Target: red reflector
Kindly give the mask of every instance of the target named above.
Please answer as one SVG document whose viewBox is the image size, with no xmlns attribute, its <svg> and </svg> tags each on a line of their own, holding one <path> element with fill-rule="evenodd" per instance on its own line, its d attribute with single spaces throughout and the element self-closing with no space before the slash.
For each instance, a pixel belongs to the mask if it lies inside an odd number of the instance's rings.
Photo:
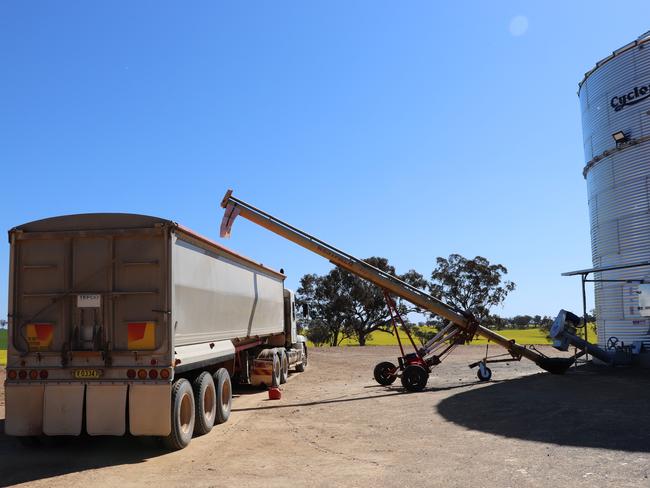
<svg viewBox="0 0 650 488">
<path fill-rule="evenodd" d="M 154 358 L 152 358 L 150 362 L 151 365 L 154 366 L 157 364 L 157 360 Z"/>
<path fill-rule="evenodd" d="M 149 372 L 149 378 L 152 379 L 156 379 L 158 376 L 158 371 L 154 369 L 151 369 Z"/>
<path fill-rule="evenodd" d="M 40 374 L 40 378 L 44 380 L 48 378 L 48 374 L 49 375 L 47 370 L 41 370 L 39 376 Z"/>
<path fill-rule="evenodd" d="M 127 377 L 130 379 L 134 379 L 136 376 L 136 371 L 134 369 L 131 369 L 127 370 Z"/>
<path fill-rule="evenodd" d="M 29 374 L 31 380 L 36 380 L 38 377 L 38 371 L 36 370 L 31 370 Z"/>
<path fill-rule="evenodd" d="M 20 379 L 26 379 L 27 375 L 27 372 L 25 370 L 21 370 L 18 375 Z"/>
<path fill-rule="evenodd" d="M 168 369 L 164 369 L 160 371 L 160 375 L 161 379 L 168 379 L 170 375 L 170 373 Z"/>
<path fill-rule="evenodd" d="M 7 375 L 10 380 L 15 380 L 17 377 L 17 373 L 15 370 L 11 370 L 7 372 Z"/>
<path fill-rule="evenodd" d="M 141 379 L 146 379 L 147 377 L 147 371 L 143 369 L 139 369 L 141 370 L 138 370 L 138 378 Z"/>
</svg>

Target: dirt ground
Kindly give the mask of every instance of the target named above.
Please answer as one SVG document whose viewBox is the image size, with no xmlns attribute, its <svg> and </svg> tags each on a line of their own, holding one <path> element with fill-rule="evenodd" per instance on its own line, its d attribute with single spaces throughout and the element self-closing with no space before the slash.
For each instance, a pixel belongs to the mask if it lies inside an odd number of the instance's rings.
<svg viewBox="0 0 650 488">
<path fill-rule="evenodd" d="M 481 356 L 483 347 L 464 346 L 435 368 L 424 393 L 404 393 L 399 383 L 385 388 L 374 383 L 371 370 L 378 361 L 397 357 L 396 347 L 377 347 L 312 350 L 310 366 L 306 373 L 294 375 L 284 387 L 282 400 L 269 401 L 265 392 L 244 389 L 238 392 L 230 420 L 204 437 L 194 439 L 186 450 L 170 453 L 160 450 L 153 441 L 135 438 L 85 437 L 52 441 L 35 448 L 27 448 L 0 432 L 0 485 L 26 484 L 33 486 L 195 486 L 264 487 L 327 486 L 363 487 L 376 486 L 506 487 L 581 486 L 650 487 L 650 372 L 582 367 L 561 377 L 545 373 L 528 361 L 494 365 L 492 382 L 479 383 L 467 364 Z M 4 397 L 0 399 L 0 418 L 4 418 Z"/>
</svg>

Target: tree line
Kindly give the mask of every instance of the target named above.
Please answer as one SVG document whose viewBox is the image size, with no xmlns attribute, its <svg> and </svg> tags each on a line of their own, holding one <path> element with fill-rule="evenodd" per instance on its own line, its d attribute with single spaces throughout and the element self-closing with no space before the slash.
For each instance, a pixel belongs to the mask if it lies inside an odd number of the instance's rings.
<svg viewBox="0 0 650 488">
<path fill-rule="evenodd" d="M 317 345 L 328 344 L 336 347 L 346 338 L 356 339 L 361 346 L 365 345 L 370 334 L 378 331 L 391 332 L 392 321 L 383 290 L 344 269 L 336 267 L 325 275 L 307 274 L 302 277 L 296 295 L 298 310 L 298 322 L 304 334 Z M 458 254 L 451 254 L 448 258 L 438 257 L 429 279 L 414 269 L 400 275 L 385 257 L 371 257 L 365 260 L 369 264 L 413 286 L 430 294 L 457 309 L 469 312 L 482 323 L 496 317 L 488 312 L 492 307 L 502 304 L 508 294 L 516 288 L 515 283 L 505 279 L 508 271 L 504 265 L 490 263 L 488 259 L 480 256 L 470 259 Z M 427 312 L 400 298 L 390 295 L 399 314 L 405 319 L 410 312 L 422 312 L 427 319 L 428 331 L 418 328 L 420 340 L 426 340 L 432 329 L 437 329 L 445 325 L 445 320 Z"/>
</svg>

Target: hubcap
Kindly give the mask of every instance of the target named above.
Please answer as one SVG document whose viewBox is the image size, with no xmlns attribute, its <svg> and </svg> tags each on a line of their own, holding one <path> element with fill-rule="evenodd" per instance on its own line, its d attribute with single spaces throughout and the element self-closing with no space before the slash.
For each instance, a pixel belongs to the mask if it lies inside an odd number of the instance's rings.
<svg viewBox="0 0 650 488">
<path fill-rule="evenodd" d="M 231 394 L 231 389 L 230 382 L 224 382 L 222 390 L 221 401 L 223 408 L 223 409 L 227 409 L 229 407 Z"/>
<path fill-rule="evenodd" d="M 192 416 L 192 403 L 189 394 L 185 394 L 181 400 L 180 413 L 180 422 L 181 430 L 185 433 L 189 433 Z"/>
<path fill-rule="evenodd" d="M 211 420 L 214 414 L 215 396 L 214 387 L 210 387 L 206 389 L 204 396 L 203 408 L 206 419 Z"/>
</svg>

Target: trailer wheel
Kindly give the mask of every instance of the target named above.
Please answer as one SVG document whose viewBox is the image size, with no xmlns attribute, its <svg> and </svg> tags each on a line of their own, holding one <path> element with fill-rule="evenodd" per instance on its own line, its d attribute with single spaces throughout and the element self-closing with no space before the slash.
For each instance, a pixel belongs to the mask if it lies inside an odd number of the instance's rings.
<svg viewBox="0 0 650 488">
<path fill-rule="evenodd" d="M 491 379 L 492 373 L 491 369 L 486 366 L 481 367 L 480 365 L 477 371 L 477 378 L 481 381 L 488 381 Z"/>
<path fill-rule="evenodd" d="M 163 442 L 166 447 L 171 450 L 179 450 L 185 448 L 191 442 L 195 421 L 195 410 L 193 390 L 188 380 L 183 378 L 176 380 L 172 388 L 171 405 L 172 414 L 171 431 L 167 437 L 163 438 Z"/>
<path fill-rule="evenodd" d="M 381 385 L 387 386 L 395 382 L 397 378 L 396 373 L 397 368 L 393 363 L 386 361 L 377 364 L 374 369 L 374 379 Z"/>
<path fill-rule="evenodd" d="M 284 349 L 279 349 L 280 369 L 280 383 L 283 384 L 287 382 L 289 371 L 289 364 L 288 357 Z"/>
<path fill-rule="evenodd" d="M 272 368 L 272 372 L 271 385 L 268 386 L 277 387 L 280 385 L 281 373 L 281 361 L 278 353 L 274 352 L 272 356 L 273 357 Z"/>
<path fill-rule="evenodd" d="M 204 371 L 193 381 L 193 389 L 194 393 L 196 410 L 194 432 L 197 436 L 209 433 L 215 422 L 217 403 L 217 399 L 215 385 L 212 376 L 209 372 Z"/>
<path fill-rule="evenodd" d="M 415 392 L 422 391 L 426 386 L 428 379 L 428 372 L 421 366 L 413 364 L 406 366 L 401 377 L 401 383 L 408 391 Z"/>
<path fill-rule="evenodd" d="M 215 423 L 219 424 L 224 423 L 228 420 L 231 411 L 232 401 L 232 386 L 230 376 L 228 372 L 225 368 L 220 368 L 214 375 L 214 381 L 216 384 L 216 416 Z"/>
<path fill-rule="evenodd" d="M 301 343 L 302 347 L 302 360 L 301 362 L 297 364 L 295 368 L 297 372 L 304 372 L 308 364 L 308 358 L 307 347 L 305 343 Z"/>
</svg>

